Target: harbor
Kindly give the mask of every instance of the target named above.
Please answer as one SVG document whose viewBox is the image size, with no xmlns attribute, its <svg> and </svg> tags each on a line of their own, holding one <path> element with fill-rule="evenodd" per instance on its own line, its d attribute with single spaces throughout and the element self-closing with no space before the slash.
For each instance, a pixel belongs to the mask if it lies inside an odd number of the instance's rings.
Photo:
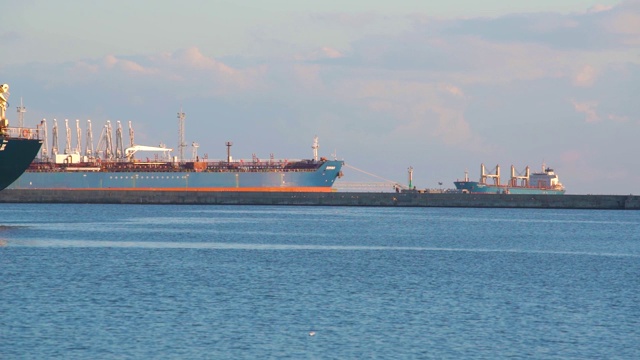
<svg viewBox="0 0 640 360">
<path fill-rule="evenodd" d="M 192 205 L 196 204 L 207 205 L 279 205 L 302 206 L 351 206 L 374 207 L 442 207 L 465 208 L 526 208 L 549 209 L 588 209 L 611 210 L 640 210 L 640 196 L 632 195 L 583 195 L 505 194 L 430 193 L 415 191 L 403 191 L 398 193 L 386 192 L 236 192 L 229 191 L 215 192 L 168 190 L 159 190 L 153 191 L 139 190 L 116 191 L 107 189 L 101 190 L 6 189 L 0 193 L 0 203 L 75 203 L 98 204 L 177 204 Z"/>
<path fill-rule="evenodd" d="M 408 186 L 390 180 L 346 164 L 343 160 L 319 156 L 318 136 L 314 137 L 312 158 L 306 159 L 276 159 L 272 152 L 268 159 L 259 159 L 254 153 L 251 159 L 234 159 L 230 152 L 234 142 L 226 141 L 226 159 L 209 159 L 208 154 L 201 158 L 197 152 L 199 146 L 194 141 L 191 159 L 183 153 L 186 146 L 184 126 L 185 112 L 178 112 L 179 128 L 178 155 L 171 156 L 172 149 L 163 145 L 157 146 L 138 145 L 135 141 L 133 127 L 129 120 L 129 146 L 125 148 L 124 130 L 120 121 L 116 121 L 115 130 L 107 120 L 95 149 L 91 120 L 87 120 L 86 131 L 80 128 L 80 121 L 76 119 L 76 128 L 73 132 L 68 120 L 64 120 L 64 130 L 60 132 L 55 118 L 51 130 L 51 146 L 49 151 L 47 121 L 43 119 L 32 132 L 38 140 L 38 148 L 42 145 L 40 153 L 27 169 L 0 194 L 0 203 L 75 203 L 98 204 L 270 205 L 313 206 L 499 208 L 575 209 L 640 210 L 640 197 L 631 195 L 565 195 L 565 189 L 554 170 L 544 164 L 539 172 L 532 172 L 529 166 L 520 172 L 512 165 L 508 182 L 501 182 L 500 164 L 490 171 L 481 163 L 479 181 L 471 181 L 467 171 L 463 181 L 454 181 L 455 189 L 417 189 L 413 181 L 413 166 L 408 167 Z M 343 177 L 343 166 L 383 180 L 388 191 L 361 191 L 338 189 L 334 182 Z M 137 159 L 134 154 L 145 151 L 153 153 L 150 158 Z M 59 144 L 59 132 L 66 133 L 63 151 Z M 82 137 L 86 133 L 83 152 Z M 71 135 L 75 131 L 75 145 Z"/>
</svg>

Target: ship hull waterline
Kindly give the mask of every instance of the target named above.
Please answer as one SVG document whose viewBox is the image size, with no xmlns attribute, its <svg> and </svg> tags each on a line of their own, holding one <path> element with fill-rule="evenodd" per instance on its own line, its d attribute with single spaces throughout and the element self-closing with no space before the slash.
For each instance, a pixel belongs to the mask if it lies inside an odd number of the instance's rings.
<svg viewBox="0 0 640 360">
<path fill-rule="evenodd" d="M 564 188 L 559 190 L 555 189 L 538 188 L 528 187 L 501 186 L 481 184 L 482 183 L 471 181 L 456 181 L 454 184 L 458 190 L 465 192 L 476 194 L 514 194 L 537 195 L 563 195 L 565 192 Z"/>
<path fill-rule="evenodd" d="M 307 171 L 263 171 L 253 172 L 247 171 L 231 172 L 192 172 L 182 171 L 172 172 L 168 171 L 146 172 L 124 172 L 79 170 L 69 171 L 27 171 L 8 187 L 14 189 L 87 190 L 102 190 L 125 191 L 129 190 L 148 191 L 168 190 L 173 191 L 232 192 L 332 192 L 335 179 L 339 176 L 343 161 L 327 161 L 316 169 Z"/>
</svg>

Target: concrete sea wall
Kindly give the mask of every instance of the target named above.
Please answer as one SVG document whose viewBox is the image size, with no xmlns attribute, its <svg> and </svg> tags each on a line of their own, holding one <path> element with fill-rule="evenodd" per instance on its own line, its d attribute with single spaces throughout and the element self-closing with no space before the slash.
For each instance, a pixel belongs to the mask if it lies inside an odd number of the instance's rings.
<svg viewBox="0 0 640 360">
<path fill-rule="evenodd" d="M 0 203 L 84 203 L 107 204 L 204 204 L 227 205 L 296 205 L 319 206 L 370 206 L 393 207 L 463 207 L 486 208 L 534 208 L 557 209 L 595 209 L 640 210 L 640 196 L 626 195 L 542 195 L 430 193 L 406 192 L 402 193 L 346 192 L 316 193 L 290 192 L 206 192 L 184 191 L 122 191 L 102 190 L 98 191 L 70 190 L 22 190 L 6 189 L 0 192 Z"/>
</svg>

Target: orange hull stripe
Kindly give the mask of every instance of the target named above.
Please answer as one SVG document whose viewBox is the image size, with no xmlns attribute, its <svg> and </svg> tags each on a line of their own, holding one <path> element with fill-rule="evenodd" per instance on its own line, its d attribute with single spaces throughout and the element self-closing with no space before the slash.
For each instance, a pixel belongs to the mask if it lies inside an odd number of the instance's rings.
<svg viewBox="0 0 640 360">
<path fill-rule="evenodd" d="M 51 188 L 45 189 L 33 188 L 34 190 L 81 191 L 168 191 L 191 192 L 332 192 L 335 190 L 331 187 L 241 187 L 243 188 L 227 187 L 211 188 L 205 187 L 201 188 L 197 187 L 192 187 L 188 188 Z"/>
</svg>

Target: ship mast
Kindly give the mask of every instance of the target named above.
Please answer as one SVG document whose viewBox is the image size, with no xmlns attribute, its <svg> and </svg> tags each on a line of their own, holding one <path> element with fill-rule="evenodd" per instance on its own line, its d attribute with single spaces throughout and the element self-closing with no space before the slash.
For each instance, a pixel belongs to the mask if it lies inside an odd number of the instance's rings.
<svg viewBox="0 0 640 360">
<path fill-rule="evenodd" d="M 42 135 L 43 143 L 41 149 L 41 160 L 44 161 L 48 161 L 48 151 L 47 146 L 48 148 L 47 137 L 47 128 L 46 119 L 43 118 L 40 124 L 40 128 L 42 129 Z"/>
<path fill-rule="evenodd" d="M 134 147 L 135 144 L 134 139 L 134 131 L 132 126 L 132 122 L 130 121 L 128 122 L 129 128 L 129 133 L 130 143 L 130 147 Z"/>
<path fill-rule="evenodd" d="M 231 154 L 231 148 L 233 144 L 231 141 L 227 141 L 225 144 L 227 147 L 227 164 L 230 164 L 232 159 Z"/>
<path fill-rule="evenodd" d="M 66 138 L 64 154 L 70 154 L 71 152 L 71 134 L 68 122 L 68 119 L 65 119 L 65 126 Z"/>
<path fill-rule="evenodd" d="M 525 171 L 525 175 L 520 175 L 520 173 L 516 171 L 515 166 L 511 164 L 511 176 L 510 185 L 514 187 L 518 186 L 527 187 L 529 186 L 530 169 L 529 166 L 526 166 Z M 520 180 L 520 185 L 518 185 L 518 180 Z"/>
<path fill-rule="evenodd" d="M 108 119 L 105 126 L 104 126 L 100 136 L 100 138 L 97 149 L 98 153 L 103 152 L 103 159 L 108 160 L 112 160 L 113 158 L 112 130 L 111 124 Z"/>
<path fill-rule="evenodd" d="M 82 132 L 80 126 L 80 120 L 78 119 L 76 119 L 76 138 L 77 136 L 76 143 L 76 148 L 74 152 L 75 153 L 79 155 L 81 154 L 81 142 Z"/>
<path fill-rule="evenodd" d="M 486 172 L 485 165 L 481 163 L 481 174 L 480 183 L 485 184 L 486 184 L 488 178 L 493 178 L 494 180 L 494 184 L 498 186 L 500 185 L 500 166 L 496 164 L 495 170 L 495 174 L 487 173 Z"/>
<path fill-rule="evenodd" d="M 58 130 L 57 121 L 54 117 L 53 121 L 52 134 L 52 148 L 51 153 L 54 158 L 58 155 Z"/>
<path fill-rule="evenodd" d="M 21 96 L 20 102 L 20 106 L 17 107 L 18 119 L 18 127 L 21 128 L 24 126 L 24 114 L 26 111 L 26 107 L 23 106 L 23 100 Z"/>
<path fill-rule="evenodd" d="M 312 144 L 313 154 L 313 159 L 316 163 L 318 160 L 318 150 L 319 146 L 318 141 L 318 136 L 315 136 L 314 139 L 313 146 Z"/>
<path fill-rule="evenodd" d="M 112 160 L 113 158 L 113 150 L 112 131 L 112 127 L 110 121 L 107 121 L 106 128 L 106 151 L 107 159 Z"/>
<path fill-rule="evenodd" d="M 91 124 L 91 120 L 87 120 L 87 125 L 86 142 L 85 155 L 89 158 L 94 157 L 93 141 L 92 128 Z"/>
<path fill-rule="evenodd" d="M 184 148 L 187 146 L 185 142 L 184 123 L 186 116 L 181 107 L 179 113 L 178 111 L 177 116 L 179 120 L 179 142 L 178 146 L 179 152 L 179 161 L 182 162 L 184 161 Z"/>
<path fill-rule="evenodd" d="M 123 138 L 121 122 L 117 120 L 116 127 L 116 159 L 120 160 L 120 159 L 124 158 Z"/>
</svg>

